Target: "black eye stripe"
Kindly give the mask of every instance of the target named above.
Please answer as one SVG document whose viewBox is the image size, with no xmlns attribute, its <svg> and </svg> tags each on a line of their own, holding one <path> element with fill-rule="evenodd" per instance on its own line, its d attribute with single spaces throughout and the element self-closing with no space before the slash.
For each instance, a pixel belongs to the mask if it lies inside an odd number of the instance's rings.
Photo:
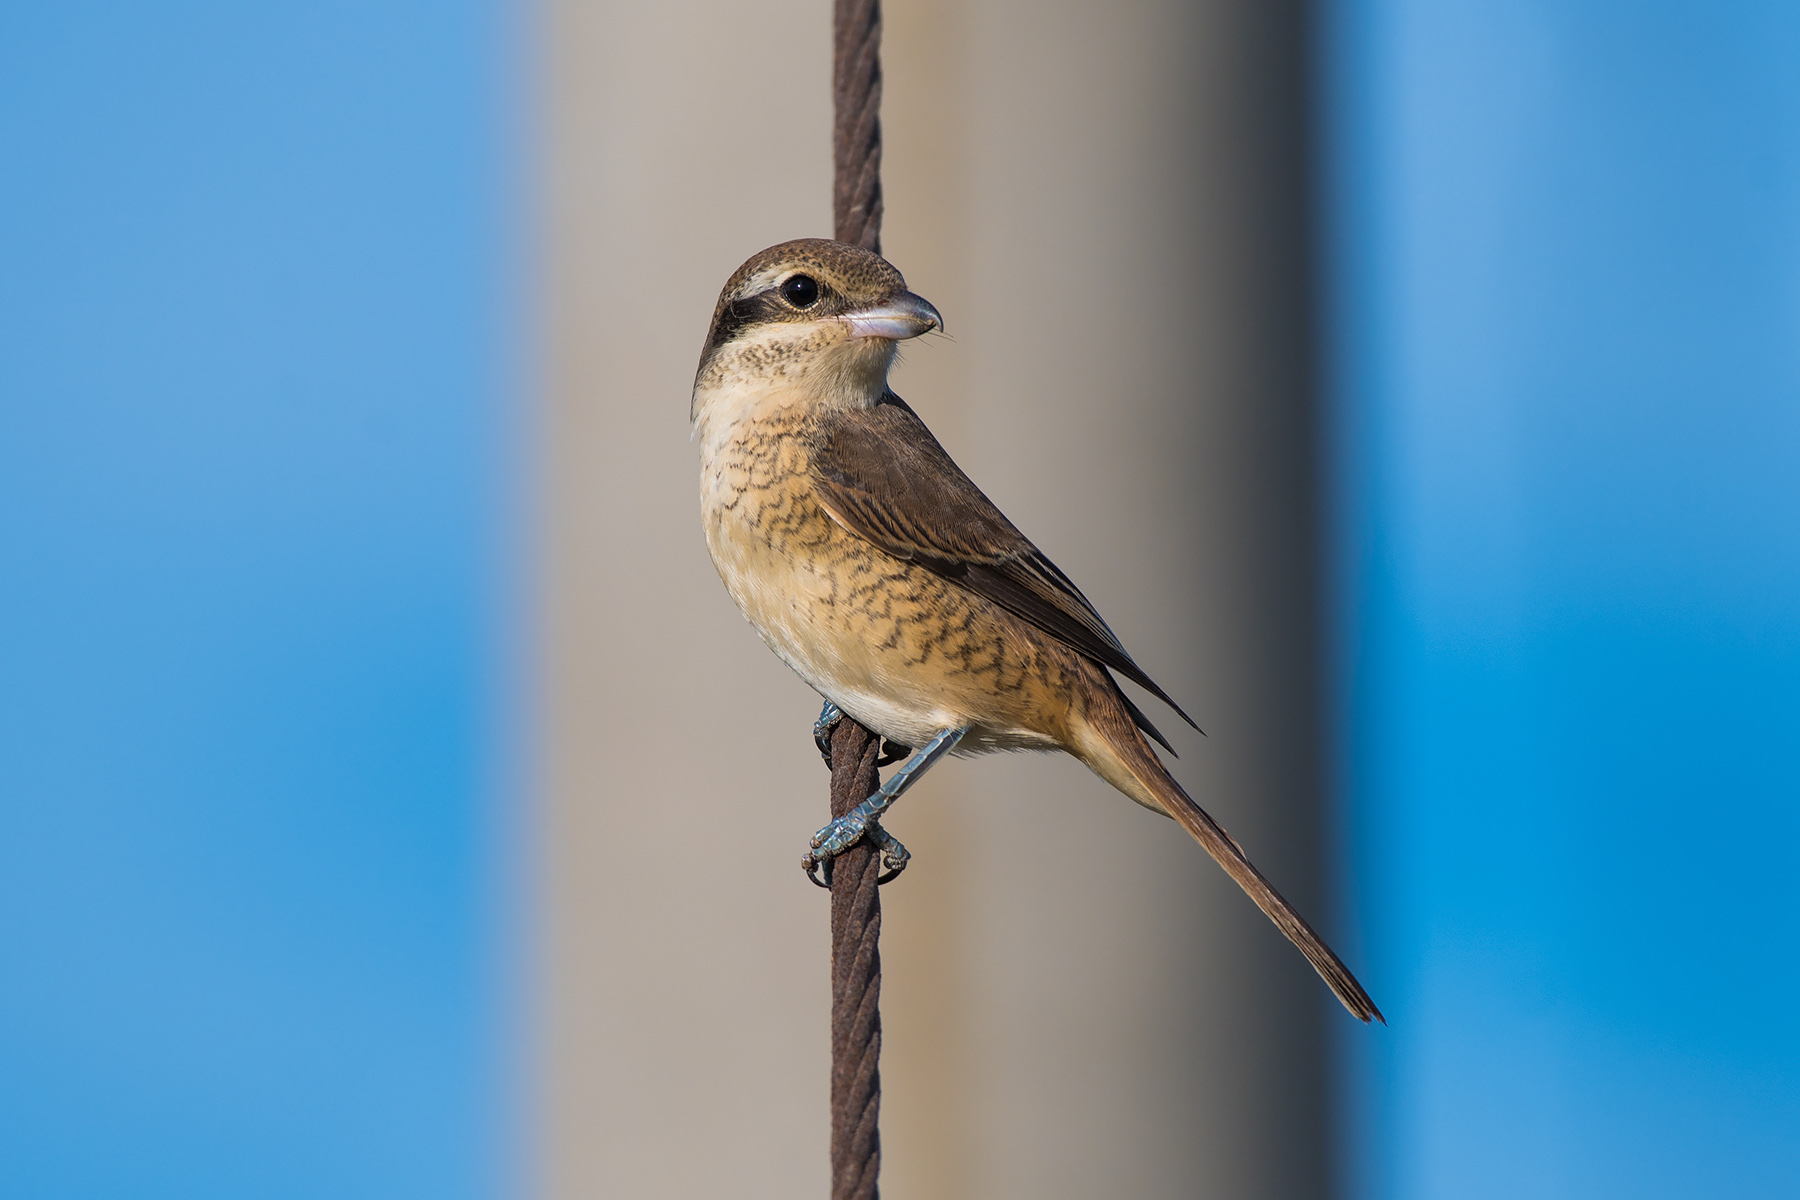
<svg viewBox="0 0 1800 1200">
<path fill-rule="evenodd" d="M 703 359 L 728 342 L 749 326 L 791 317 L 793 310 L 784 300 L 775 286 L 730 301 L 721 311 L 703 352 Z"/>
<path fill-rule="evenodd" d="M 725 303 L 719 312 L 702 353 L 703 364 L 719 349 L 750 326 L 798 319 L 797 308 L 808 317 L 814 317 L 837 303 L 838 295 L 811 275 L 804 276 L 818 288 L 818 294 L 810 304 L 802 306 L 795 304 L 783 294 L 783 288 L 801 275 L 794 275 L 777 285 L 735 298 Z M 830 302 L 821 307 L 821 301 Z"/>
</svg>

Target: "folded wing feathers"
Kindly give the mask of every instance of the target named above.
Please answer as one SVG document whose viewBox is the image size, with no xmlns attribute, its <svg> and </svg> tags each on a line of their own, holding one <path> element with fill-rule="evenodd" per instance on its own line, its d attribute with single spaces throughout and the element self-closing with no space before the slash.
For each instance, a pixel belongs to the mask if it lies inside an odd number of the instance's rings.
<svg viewBox="0 0 1800 1200">
<path fill-rule="evenodd" d="M 813 450 L 814 478 L 820 498 L 844 526 L 896 557 L 916 562 L 990 600 L 1089 657 L 1149 690 L 1198 731 L 1198 725 L 1137 664 L 1073 582 L 1020 533 L 949 457 L 915 413 L 890 393 L 887 401 L 870 410 L 840 413 L 822 429 Z M 1140 728 L 1168 749 L 1168 742 L 1133 705 L 1130 712 Z"/>
</svg>

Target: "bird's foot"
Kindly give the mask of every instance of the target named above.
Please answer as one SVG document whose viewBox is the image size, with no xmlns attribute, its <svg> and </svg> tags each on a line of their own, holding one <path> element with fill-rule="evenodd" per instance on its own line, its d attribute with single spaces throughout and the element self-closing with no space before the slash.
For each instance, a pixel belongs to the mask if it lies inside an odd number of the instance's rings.
<svg viewBox="0 0 1800 1200">
<path fill-rule="evenodd" d="M 864 812 L 865 804 L 834 820 L 815 834 L 811 840 L 811 848 L 802 861 L 803 870 L 817 886 L 830 888 L 833 864 L 838 856 L 865 838 L 882 857 L 882 871 L 876 882 L 883 885 L 896 877 L 906 868 L 911 856 L 903 844 L 881 826 L 873 814 Z"/>
<path fill-rule="evenodd" d="M 904 870 L 910 855 L 900 843 L 879 826 L 878 820 L 902 793 L 937 760 L 952 750 L 969 730 L 963 727 L 942 729 L 905 761 L 875 793 L 818 831 L 811 839 L 809 851 L 802 861 L 803 870 L 818 886 L 829 887 L 831 861 L 866 836 L 882 855 L 884 872 L 880 882 L 886 882 Z M 842 716 L 828 703 L 829 712 L 821 714 L 821 723 L 825 723 L 828 716 Z"/>
<path fill-rule="evenodd" d="M 878 884 L 885 884 L 899 875 L 907 866 L 911 857 L 910 853 L 902 843 L 877 822 L 871 824 L 866 835 L 881 854 L 883 862 L 883 872 L 878 878 Z"/>
<path fill-rule="evenodd" d="M 828 769 L 832 769 L 833 761 L 831 745 L 831 738 L 834 727 L 843 719 L 843 713 L 835 704 L 828 700 L 824 704 L 819 716 L 813 727 L 813 738 Z"/>
<path fill-rule="evenodd" d="M 844 713 L 832 702 L 826 701 L 813 727 L 813 739 L 828 769 L 833 767 L 831 740 L 836 725 L 844 719 Z M 877 768 L 889 766 L 906 758 L 912 753 L 911 748 L 889 740 L 883 740 L 880 755 L 875 764 Z"/>
</svg>

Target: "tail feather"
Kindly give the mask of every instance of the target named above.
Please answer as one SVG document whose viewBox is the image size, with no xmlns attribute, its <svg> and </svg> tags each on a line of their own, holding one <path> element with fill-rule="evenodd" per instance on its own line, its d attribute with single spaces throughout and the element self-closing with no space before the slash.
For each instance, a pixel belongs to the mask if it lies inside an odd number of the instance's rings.
<svg viewBox="0 0 1800 1200">
<path fill-rule="evenodd" d="M 1384 1017 L 1350 970 L 1296 910 L 1265 879 L 1230 835 L 1163 772 L 1164 787 L 1155 789 L 1166 810 L 1201 844 L 1287 937 L 1302 952 L 1345 1007 L 1364 1024 L 1375 1018 L 1385 1023 Z"/>
<path fill-rule="evenodd" d="M 1089 705 L 1078 755 L 1097 773 L 1138 802 L 1162 810 L 1181 824 L 1301 952 L 1352 1015 L 1365 1023 L 1385 1018 L 1347 967 L 1295 909 L 1269 883 L 1253 865 L 1237 842 L 1181 788 L 1158 760 L 1123 706 L 1101 703 Z"/>
</svg>

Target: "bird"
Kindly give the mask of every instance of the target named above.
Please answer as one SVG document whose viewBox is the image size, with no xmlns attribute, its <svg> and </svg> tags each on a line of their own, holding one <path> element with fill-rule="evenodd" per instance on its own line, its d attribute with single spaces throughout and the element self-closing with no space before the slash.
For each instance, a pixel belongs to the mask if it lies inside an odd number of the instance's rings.
<svg viewBox="0 0 1800 1200">
<path fill-rule="evenodd" d="M 1192 726 L 1193 720 L 1140 668 L 1086 597 L 974 484 L 887 381 L 900 342 L 944 328 L 938 309 L 908 289 L 900 271 L 871 250 L 825 238 L 782 242 L 750 257 L 729 277 L 717 301 L 697 368 L 690 409 L 691 438 L 699 446 L 702 526 L 708 552 L 729 595 L 768 646 L 825 700 L 814 738 L 845 715 L 908 755 L 873 796 L 814 834 L 803 865 L 811 871 L 866 838 L 892 875 L 904 867 L 908 853 L 879 818 L 905 789 L 944 755 L 1016 750 L 1065 751 L 1130 799 L 1179 823 L 1297 947 L 1349 1012 L 1363 1022 L 1384 1018 L 1350 970 L 1251 862 L 1239 844 L 1181 788 L 1149 743 L 1173 748 L 1116 681 L 1114 673 L 1146 689 Z"/>
</svg>

